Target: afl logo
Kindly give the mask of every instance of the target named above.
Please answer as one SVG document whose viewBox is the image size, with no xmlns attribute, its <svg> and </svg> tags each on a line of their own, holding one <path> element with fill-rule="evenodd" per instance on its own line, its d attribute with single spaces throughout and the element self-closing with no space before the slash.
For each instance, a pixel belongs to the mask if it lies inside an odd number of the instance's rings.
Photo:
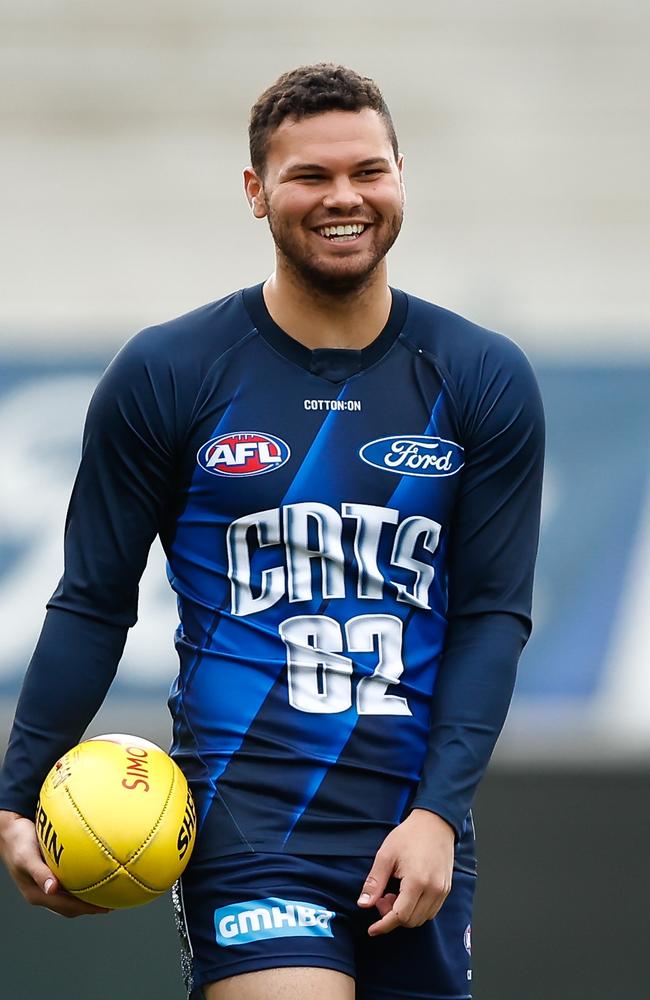
<svg viewBox="0 0 650 1000">
<path fill-rule="evenodd" d="M 291 455 L 289 446 L 280 439 L 267 434 L 256 432 L 230 432 L 210 440 L 200 448 L 197 454 L 197 463 L 208 473 L 221 476 L 247 476 L 260 475 L 273 471 L 286 463 Z"/>
<path fill-rule="evenodd" d="M 436 437 L 423 435 L 384 437 L 365 444 L 359 451 L 359 455 L 364 462 L 376 468 L 407 475 L 426 477 L 442 477 L 454 475 L 464 466 L 464 449 L 454 442 Z"/>
</svg>

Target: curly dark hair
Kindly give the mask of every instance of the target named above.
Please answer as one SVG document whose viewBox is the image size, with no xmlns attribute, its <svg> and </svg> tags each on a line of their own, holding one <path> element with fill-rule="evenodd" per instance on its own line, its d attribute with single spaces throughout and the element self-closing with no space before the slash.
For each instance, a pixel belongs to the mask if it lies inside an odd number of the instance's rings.
<svg viewBox="0 0 650 1000">
<path fill-rule="evenodd" d="M 251 166 L 260 177 L 264 174 L 269 137 L 287 117 L 298 120 L 332 110 L 358 111 L 368 108 L 378 112 L 385 124 L 396 160 L 399 154 L 398 143 L 391 115 L 379 89 L 373 80 L 362 76 L 349 68 L 331 63 L 320 63 L 312 65 L 302 66 L 281 75 L 270 87 L 265 90 L 252 107 L 249 125 L 249 139 Z"/>
</svg>

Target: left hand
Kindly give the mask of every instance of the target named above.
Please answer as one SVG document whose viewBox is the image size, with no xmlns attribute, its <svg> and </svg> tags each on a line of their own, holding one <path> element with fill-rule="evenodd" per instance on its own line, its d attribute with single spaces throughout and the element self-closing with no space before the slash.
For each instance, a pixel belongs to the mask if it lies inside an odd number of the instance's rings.
<svg viewBox="0 0 650 1000">
<path fill-rule="evenodd" d="M 399 926 L 410 927 L 419 926 L 437 914 L 451 888 L 454 853 L 454 829 L 437 814 L 421 809 L 414 809 L 407 818 L 388 835 L 376 854 L 372 867 L 364 883 L 358 905 L 364 908 L 376 907 L 382 917 L 368 928 L 369 936 L 387 933 Z M 400 889 L 398 894 L 384 892 L 390 877 L 400 879 Z"/>
</svg>

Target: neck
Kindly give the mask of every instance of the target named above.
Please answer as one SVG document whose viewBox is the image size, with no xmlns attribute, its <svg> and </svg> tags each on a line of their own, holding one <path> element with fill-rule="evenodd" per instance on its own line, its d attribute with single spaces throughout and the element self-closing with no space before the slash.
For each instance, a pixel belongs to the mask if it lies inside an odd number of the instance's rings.
<svg viewBox="0 0 650 1000">
<path fill-rule="evenodd" d="M 264 300 L 272 318 L 285 332 L 309 349 L 325 348 L 362 349 L 372 343 L 384 327 L 389 317 L 392 298 L 387 282 L 386 261 L 382 260 L 367 283 L 362 287 L 341 295 L 331 295 L 317 290 L 303 283 L 298 275 L 278 263 L 274 272 L 264 285 Z"/>
</svg>

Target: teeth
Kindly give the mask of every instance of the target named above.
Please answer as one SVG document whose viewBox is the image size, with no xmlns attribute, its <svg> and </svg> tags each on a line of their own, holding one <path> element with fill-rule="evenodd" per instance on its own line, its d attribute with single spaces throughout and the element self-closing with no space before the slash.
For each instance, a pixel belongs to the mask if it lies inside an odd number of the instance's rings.
<svg viewBox="0 0 650 1000">
<path fill-rule="evenodd" d="M 349 224 L 343 225 L 321 227 L 319 232 L 322 236 L 328 237 L 334 237 L 359 235 L 365 230 L 365 224 Z"/>
</svg>

